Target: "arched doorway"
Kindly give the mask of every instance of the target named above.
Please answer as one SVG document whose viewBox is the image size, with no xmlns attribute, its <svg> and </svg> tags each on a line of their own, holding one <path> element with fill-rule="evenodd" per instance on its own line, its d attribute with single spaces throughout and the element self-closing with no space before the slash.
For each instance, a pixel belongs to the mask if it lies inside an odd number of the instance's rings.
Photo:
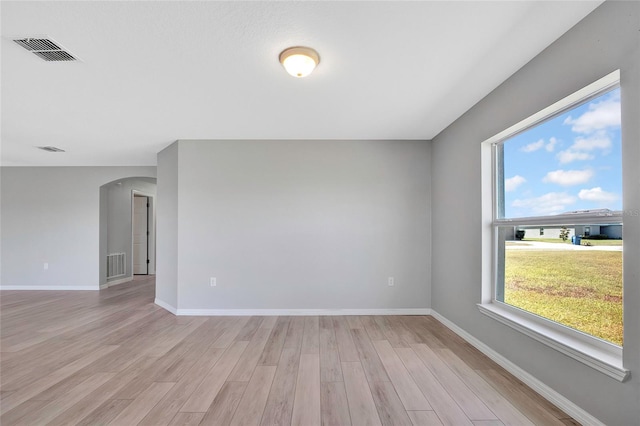
<svg viewBox="0 0 640 426">
<path fill-rule="evenodd" d="M 140 250 L 144 245 L 144 261 L 148 263 L 144 269 L 145 274 L 155 274 L 155 222 L 156 178 L 146 177 L 129 177 L 110 182 L 100 187 L 100 236 L 99 240 L 100 284 L 101 289 L 133 280 L 134 274 L 141 272 L 139 265 L 141 259 L 137 258 L 138 268 L 134 271 L 134 254 L 138 249 L 138 256 L 142 255 Z M 136 199 L 145 199 L 145 212 L 136 214 Z M 135 228 L 139 225 L 145 227 L 146 239 L 140 242 L 142 231 Z M 145 224 L 140 223 L 141 216 L 146 219 Z"/>
</svg>

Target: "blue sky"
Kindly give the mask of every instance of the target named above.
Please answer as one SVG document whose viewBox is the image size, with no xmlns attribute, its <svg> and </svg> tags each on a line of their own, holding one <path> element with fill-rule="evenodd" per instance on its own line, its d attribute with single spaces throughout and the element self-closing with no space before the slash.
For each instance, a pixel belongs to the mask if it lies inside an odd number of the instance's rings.
<svg viewBox="0 0 640 426">
<path fill-rule="evenodd" d="M 577 210 L 607 208 L 613 210 L 622 210 L 621 142 L 620 131 L 620 92 L 618 88 L 509 139 L 504 142 L 505 217 L 525 217 L 550 215 Z"/>
</svg>

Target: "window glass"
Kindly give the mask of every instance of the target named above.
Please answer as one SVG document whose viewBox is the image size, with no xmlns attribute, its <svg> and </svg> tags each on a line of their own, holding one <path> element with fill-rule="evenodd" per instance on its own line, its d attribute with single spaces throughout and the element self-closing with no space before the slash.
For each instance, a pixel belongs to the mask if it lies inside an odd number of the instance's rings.
<svg viewBox="0 0 640 426">
<path fill-rule="evenodd" d="M 501 272 L 496 294 L 496 300 L 621 346 L 622 344 L 622 240 L 615 237 L 622 234 L 622 224 L 592 225 L 604 234 L 612 234 L 612 238 L 594 240 L 576 237 L 574 230 L 580 226 L 570 225 L 545 228 L 546 235 L 544 239 L 539 238 L 537 228 L 517 227 L 500 227 L 498 240 L 501 256 L 498 260 L 498 267 Z M 520 240 L 514 239 L 514 229 L 525 230 L 525 236 Z M 567 233 L 567 240 L 560 238 L 564 228 Z"/>
<path fill-rule="evenodd" d="M 495 145 L 497 199 L 494 226 L 497 235 L 495 300 L 512 306 L 618 345 L 622 345 L 622 201 L 620 88 L 614 88 L 584 101 Z"/>
<path fill-rule="evenodd" d="M 553 215 L 572 211 L 603 210 L 618 211 L 622 209 L 622 190 L 620 116 L 620 89 L 616 88 L 585 103 L 562 113 L 503 142 L 504 211 L 500 217 L 513 218 Z"/>
</svg>

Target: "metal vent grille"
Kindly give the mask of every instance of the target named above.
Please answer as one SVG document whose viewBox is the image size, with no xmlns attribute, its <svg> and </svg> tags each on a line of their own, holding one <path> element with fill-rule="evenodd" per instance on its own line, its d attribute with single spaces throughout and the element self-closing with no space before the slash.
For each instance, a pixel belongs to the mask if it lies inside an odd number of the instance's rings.
<svg viewBox="0 0 640 426">
<path fill-rule="evenodd" d="M 42 146 L 37 148 L 49 152 L 65 152 L 65 150 L 52 146 Z"/>
<path fill-rule="evenodd" d="M 15 42 L 26 49 L 30 51 L 41 51 L 62 50 L 58 45 L 51 40 L 43 38 L 26 38 L 22 39 L 14 39 Z"/>
<path fill-rule="evenodd" d="M 40 52 L 33 52 L 33 53 L 46 61 L 74 61 L 77 59 L 65 51 L 42 51 Z"/>
<path fill-rule="evenodd" d="M 125 275 L 126 266 L 125 263 L 125 257 L 126 253 L 113 253 L 107 255 L 107 278 L 117 277 Z"/>
<path fill-rule="evenodd" d="M 48 38 L 36 37 L 26 37 L 24 38 L 19 38 L 13 39 L 13 41 L 27 50 L 33 53 L 37 56 L 46 61 L 75 61 L 78 59 L 67 51 L 64 50 L 59 44 Z"/>
</svg>

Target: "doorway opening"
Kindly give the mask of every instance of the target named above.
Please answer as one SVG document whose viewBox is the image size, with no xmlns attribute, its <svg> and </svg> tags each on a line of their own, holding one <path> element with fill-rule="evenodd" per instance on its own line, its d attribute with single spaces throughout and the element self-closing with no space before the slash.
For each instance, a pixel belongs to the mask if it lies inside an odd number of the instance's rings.
<svg viewBox="0 0 640 426">
<path fill-rule="evenodd" d="M 104 184 L 100 188 L 100 285 L 102 289 L 132 281 L 136 275 L 142 277 L 155 275 L 155 205 L 157 186 L 156 178 L 142 177 L 127 177 Z"/>
<path fill-rule="evenodd" d="M 153 197 L 134 190 L 132 196 L 133 196 L 132 205 L 132 249 L 133 259 L 132 261 L 133 275 L 149 275 L 153 271 L 150 271 L 152 246 L 154 246 L 151 233 L 153 227 L 150 220 L 151 216 L 151 206 Z"/>
</svg>

